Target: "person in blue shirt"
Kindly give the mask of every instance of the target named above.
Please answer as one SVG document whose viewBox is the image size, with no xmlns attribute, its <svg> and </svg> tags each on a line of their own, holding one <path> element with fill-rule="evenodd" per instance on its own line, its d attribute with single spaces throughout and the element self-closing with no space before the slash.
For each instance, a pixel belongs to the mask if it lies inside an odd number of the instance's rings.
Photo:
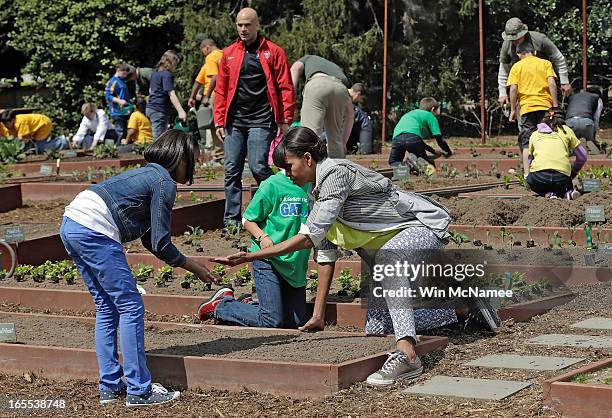
<svg viewBox="0 0 612 418">
<path fill-rule="evenodd" d="M 156 140 L 167 128 L 172 105 L 176 111 L 179 119 L 185 121 L 187 117 L 175 90 L 173 73 L 179 64 L 180 58 L 177 52 L 172 50 L 166 50 L 162 56 L 156 66 L 156 71 L 152 73 L 150 85 L 149 98 L 146 109 L 146 115 L 152 123 L 153 139 Z"/>
<path fill-rule="evenodd" d="M 105 98 L 109 108 L 109 112 L 118 136 L 117 144 L 121 141 L 127 133 L 127 126 L 131 105 L 130 94 L 125 80 L 129 78 L 133 69 L 129 64 L 123 62 L 117 65 L 115 75 L 107 82 L 105 90 Z"/>
<path fill-rule="evenodd" d="M 144 305 L 126 259 L 122 244 L 140 238 L 144 246 L 160 259 L 174 267 L 180 267 L 192 272 L 205 283 L 219 280 L 206 267 L 180 253 L 171 241 L 171 215 L 176 196 L 176 183 L 191 184 L 199 152 L 197 141 L 190 135 L 178 130 L 169 130 L 146 149 L 144 157 L 148 162 L 147 166 L 130 170 L 97 184 L 82 192 L 66 207 L 60 230 L 60 235 L 67 252 L 74 261 L 96 305 L 95 343 L 99 369 L 100 403 L 118 401 L 127 391 L 126 406 L 135 406 L 161 404 L 178 398 L 180 392 L 169 392 L 159 384 L 153 383 L 146 362 L 144 343 Z M 119 326 L 123 368 L 118 361 L 117 332 Z"/>
<path fill-rule="evenodd" d="M 349 95 L 351 98 L 355 115 L 355 119 L 347 145 L 347 150 L 349 154 L 361 153 L 362 154 L 370 154 L 373 152 L 372 133 L 372 126 L 371 121 L 367 113 L 360 107 L 365 98 L 365 86 L 361 83 L 355 83 L 349 90 Z"/>
</svg>

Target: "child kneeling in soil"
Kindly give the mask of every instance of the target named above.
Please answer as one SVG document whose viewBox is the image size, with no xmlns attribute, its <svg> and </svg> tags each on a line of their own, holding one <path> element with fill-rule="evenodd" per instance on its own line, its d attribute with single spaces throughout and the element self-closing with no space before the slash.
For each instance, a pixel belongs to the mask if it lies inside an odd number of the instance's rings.
<svg viewBox="0 0 612 418">
<path fill-rule="evenodd" d="M 122 145 L 118 148 L 120 153 L 128 153 L 134 151 L 134 144 L 143 145 L 147 145 L 153 142 L 152 126 L 151 123 L 145 114 L 146 108 L 146 102 L 142 99 L 137 99 L 135 103 L 136 110 L 130 115 L 127 127 L 128 128 L 127 137 L 121 141 Z"/>
<path fill-rule="evenodd" d="M 253 261 L 252 267 L 258 302 L 253 302 L 249 295 L 243 295 L 235 300 L 233 290 L 228 287 L 222 288 L 199 308 L 199 315 L 201 319 L 215 318 L 221 321 L 243 326 L 275 328 L 296 328 L 306 323 L 306 274 L 310 249 L 305 249 L 282 255 Z M 298 234 L 302 225 L 308 217 L 308 205 L 307 192 L 309 185 L 301 186 L 296 185 L 281 171 L 261 183 L 258 190 L 243 215 L 243 224 L 252 236 L 251 252 L 270 247 L 277 243 L 282 242 Z"/>
<path fill-rule="evenodd" d="M 530 163 L 527 168 L 527 181 L 533 191 L 548 198 L 565 198 L 569 200 L 576 198 L 581 194 L 574 189 L 572 180 L 578 173 L 587 160 L 587 152 L 575 135 L 571 128 L 567 126 L 559 113 L 561 109 L 551 108 L 544 115 L 541 121 L 537 126 L 537 131 L 530 136 L 528 149 Z M 577 158 L 571 164 L 570 157 L 572 153 Z"/>
<path fill-rule="evenodd" d="M 147 366 L 144 345 L 144 306 L 121 244 L 141 238 L 143 245 L 159 258 L 174 267 L 181 267 L 192 272 L 205 282 L 216 281 L 216 277 L 205 267 L 181 254 L 170 240 L 171 215 L 176 195 L 176 183 L 192 183 L 195 164 L 199 155 L 198 143 L 189 135 L 177 130 L 169 130 L 145 151 L 144 157 L 149 163 L 144 167 L 133 169 L 95 185 L 82 192 L 66 207 L 60 233 L 65 248 L 77 266 L 84 281 L 93 297 L 96 307 L 95 335 L 99 374 L 100 404 L 119 400 L 127 391 L 126 406 L 140 406 L 166 403 L 179 397 L 180 392 L 170 392 L 158 383 L 153 383 Z M 117 342 L 117 330 L 119 323 L 123 369 L 118 361 Z"/>
<path fill-rule="evenodd" d="M 106 139 L 110 139 L 116 142 L 119 136 L 111 124 L 104 110 L 99 108 L 93 103 L 87 102 L 82 105 L 81 110 L 83 117 L 80 123 L 78 130 L 71 140 L 74 147 L 81 147 L 84 149 L 93 149 L 101 142 L 103 143 Z M 92 136 L 89 132 L 93 132 Z"/>
<path fill-rule="evenodd" d="M 440 155 L 433 148 L 425 143 L 424 139 L 434 137 L 438 145 L 444 152 L 445 157 L 451 157 L 452 151 L 445 139 L 442 136 L 438 121 L 436 117 L 440 114 L 440 108 L 438 103 L 433 97 L 421 98 L 419 108 L 411 111 L 403 115 L 394 129 L 393 136 L 392 147 L 389 158 L 389 165 L 394 166 L 402 164 L 404 159 L 405 153 L 413 154 L 433 164 L 433 159 L 426 154 L 429 152 L 435 156 Z"/>
</svg>

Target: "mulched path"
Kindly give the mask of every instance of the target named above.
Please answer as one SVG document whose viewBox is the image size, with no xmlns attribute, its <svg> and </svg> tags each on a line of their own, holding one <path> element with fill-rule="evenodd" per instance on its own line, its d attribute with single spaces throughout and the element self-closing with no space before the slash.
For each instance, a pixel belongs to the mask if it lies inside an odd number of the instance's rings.
<svg viewBox="0 0 612 418">
<path fill-rule="evenodd" d="M 179 402 L 153 409 L 128 410 L 121 404 L 102 406 L 98 404 L 96 383 L 79 381 L 60 382 L 34 376 L 9 376 L 0 374 L 0 381 L 10 399 L 35 399 L 39 398 L 66 399 L 68 406 L 65 414 L 45 410 L 44 416 L 73 416 L 84 412 L 96 416 L 149 417 L 153 415 L 166 417 L 177 416 L 194 417 L 205 416 L 397 416 L 431 417 L 436 416 L 467 417 L 528 417 L 537 416 L 556 417 L 561 415 L 544 408 L 542 402 L 542 381 L 560 372 L 551 372 L 476 368 L 463 366 L 466 362 L 483 355 L 505 353 L 519 354 L 575 356 L 594 361 L 611 356 L 610 351 L 598 349 L 554 348 L 524 344 L 525 339 L 542 334 L 560 332 L 598 335 L 603 333 L 591 330 L 568 329 L 568 325 L 588 317 L 612 315 L 612 290 L 609 285 L 594 285 L 575 288 L 581 295 L 569 304 L 555 309 L 526 323 L 505 323 L 498 335 L 459 333 L 455 331 L 441 332 L 449 335 L 451 342 L 444 352 L 437 352 L 424 358 L 425 374 L 414 381 L 401 383 L 389 388 L 377 389 L 360 383 L 327 398 L 301 400 L 246 391 L 236 393 L 214 390 L 188 390 L 183 392 Z M 533 385 L 503 401 L 485 401 L 436 397 L 408 397 L 400 393 L 402 389 L 437 375 L 443 374 L 452 376 L 498 378 L 531 381 Z M 576 369 L 585 363 L 581 363 L 571 367 Z"/>
</svg>

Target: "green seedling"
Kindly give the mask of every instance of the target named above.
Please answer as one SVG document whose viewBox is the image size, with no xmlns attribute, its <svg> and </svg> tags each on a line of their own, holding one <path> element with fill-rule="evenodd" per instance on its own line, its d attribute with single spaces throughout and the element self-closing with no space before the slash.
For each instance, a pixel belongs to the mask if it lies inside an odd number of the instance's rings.
<svg viewBox="0 0 612 418">
<path fill-rule="evenodd" d="M 583 373 L 579 373 L 572 377 L 571 380 L 572 382 L 582 384 L 586 384 L 588 380 L 588 378 L 587 374 Z"/>
<path fill-rule="evenodd" d="M 133 153 L 140 155 L 143 155 L 145 151 L 149 144 L 142 142 L 144 143 L 134 143 L 133 146 Z"/>
<path fill-rule="evenodd" d="M 14 278 L 17 282 L 21 282 L 26 280 L 29 275 L 30 277 L 33 267 L 30 265 L 18 265 L 15 269 L 13 276 Z"/>
<path fill-rule="evenodd" d="M 249 283 L 252 277 L 252 275 L 247 266 L 244 266 L 241 268 L 235 273 L 234 278 L 234 286 L 236 287 L 243 286 Z"/>
<path fill-rule="evenodd" d="M 237 225 L 232 224 L 228 224 L 225 229 L 226 229 L 225 236 L 226 240 L 233 240 L 238 238 L 240 234 L 241 228 Z"/>
<path fill-rule="evenodd" d="M 45 270 L 44 266 L 38 266 L 33 268 L 31 273 L 33 281 L 37 283 L 40 283 L 44 282 L 45 278 Z"/>
<path fill-rule="evenodd" d="M 8 137 L 0 137 L 0 163 L 5 164 L 14 164 L 20 161 L 25 160 L 26 156 L 25 151 L 25 143 L 20 139 L 10 136 Z"/>
<path fill-rule="evenodd" d="M 105 159 L 118 158 L 118 148 L 114 145 L 98 144 L 93 152 L 93 157 L 96 159 Z"/>
<path fill-rule="evenodd" d="M 352 273 L 351 268 L 345 268 L 341 270 L 341 271 L 339 276 L 337 280 L 341 288 L 342 289 L 338 292 L 338 296 L 349 296 L 354 297 L 359 289 L 359 285 Z"/>
<path fill-rule="evenodd" d="M 132 267 L 132 273 L 135 280 L 139 282 L 144 282 L 148 279 L 152 278 L 154 270 L 153 266 L 142 263 L 138 263 L 138 264 Z"/>
<path fill-rule="evenodd" d="M 191 285 L 195 283 L 195 274 L 191 272 L 187 271 L 183 277 L 182 281 L 180 283 L 181 287 L 185 289 L 190 289 Z"/>
<path fill-rule="evenodd" d="M 68 285 L 72 285 L 76 283 L 76 280 L 78 276 L 76 272 L 72 271 L 67 271 L 69 272 L 64 273 L 63 277 L 65 281 Z"/>
<path fill-rule="evenodd" d="M 522 172 L 518 173 L 516 173 L 515 176 L 521 186 L 525 188 L 529 188 L 529 186 L 526 178 Z"/>
<path fill-rule="evenodd" d="M 507 236 L 505 227 L 501 227 L 499 233 L 500 238 L 502 247 L 505 246 L 505 240 L 506 236 Z"/>
<path fill-rule="evenodd" d="M 193 227 L 194 226 L 187 225 L 189 230 L 184 232 L 183 235 L 188 239 L 184 243 L 188 245 L 199 245 L 204 236 L 205 231 L 201 227 L 197 226 Z"/>
<path fill-rule="evenodd" d="M 212 272 L 216 274 L 222 279 L 223 279 L 226 277 L 226 273 L 227 269 L 225 265 L 219 264 L 215 264 L 217 265 L 213 266 Z"/>
<path fill-rule="evenodd" d="M 575 243 L 574 237 L 576 229 L 576 228 L 577 227 L 572 225 L 567 228 L 570 235 L 570 240 L 568 241 L 568 245 L 571 246 L 576 246 L 576 241 Z"/>
<path fill-rule="evenodd" d="M 457 246 L 461 246 L 462 244 L 470 241 L 468 236 L 467 235 L 452 231 L 450 231 L 450 238 Z"/>
<path fill-rule="evenodd" d="M 506 190 L 509 189 L 510 177 L 508 175 L 504 175 L 502 179 L 503 183 L 504 183 L 504 187 Z"/>
<path fill-rule="evenodd" d="M 559 231 L 555 231 L 553 235 L 553 245 L 559 248 L 562 248 L 563 244 L 563 240 L 561 234 L 560 235 Z"/>
<path fill-rule="evenodd" d="M 603 224 L 599 223 L 597 229 L 596 233 L 597 239 L 597 243 L 600 244 L 601 242 L 601 235 L 603 231 Z"/>
<path fill-rule="evenodd" d="M 173 275 L 174 271 L 172 267 L 167 265 L 159 268 L 158 272 L 158 276 L 167 282 L 168 281 L 172 281 L 173 279 Z"/>
<path fill-rule="evenodd" d="M 61 158 L 61 155 L 59 151 L 54 149 L 48 149 L 44 151 L 45 158 L 48 160 L 56 160 Z"/>
<path fill-rule="evenodd" d="M 159 276 L 155 276 L 153 282 L 156 287 L 158 287 L 162 288 L 166 286 L 166 282 L 163 276 L 161 275 L 157 275 Z"/>
<path fill-rule="evenodd" d="M 198 203 L 203 202 L 203 199 L 197 196 L 197 194 L 193 191 L 189 191 L 190 199 L 193 203 Z"/>
<path fill-rule="evenodd" d="M 8 273 L 5 269 L 0 269 L 0 280 L 4 280 L 6 277 Z"/>
</svg>

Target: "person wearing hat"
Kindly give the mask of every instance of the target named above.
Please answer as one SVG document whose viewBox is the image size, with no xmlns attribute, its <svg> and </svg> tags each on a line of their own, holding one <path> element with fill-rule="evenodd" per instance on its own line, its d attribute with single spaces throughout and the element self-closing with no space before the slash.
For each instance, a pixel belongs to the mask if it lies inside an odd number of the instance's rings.
<svg viewBox="0 0 612 418">
<path fill-rule="evenodd" d="M 348 91 L 352 101 L 355 115 L 353 126 L 347 144 L 347 149 L 348 153 L 352 153 L 371 154 L 373 145 L 372 142 L 372 126 L 371 121 L 368 115 L 360 106 L 363 102 L 365 97 L 365 86 L 361 83 L 355 83 Z"/>
<path fill-rule="evenodd" d="M 595 153 L 599 153 L 601 147 L 596 140 L 596 132 L 599 127 L 599 121 L 603 108 L 603 103 L 602 99 L 603 91 L 600 86 L 592 85 L 588 85 L 586 89 L 569 97 L 566 118 L 567 124 L 574 132 L 578 138 L 584 138 L 587 142 L 587 147 Z"/>
<path fill-rule="evenodd" d="M 544 34 L 534 31 L 529 31 L 527 25 L 522 22 L 519 18 L 513 17 L 507 21 L 502 36 L 504 40 L 500 51 L 499 62 L 500 62 L 498 74 L 499 96 L 498 100 L 501 105 L 508 104 L 509 100 L 506 87 L 509 73 L 512 65 L 519 61 L 516 49 L 518 45 L 525 43 L 531 44 L 535 55 L 540 58 L 550 61 L 559 77 L 562 91 L 565 96 L 569 95 L 571 91 L 566 61 L 563 55 L 551 40 Z"/>
</svg>

